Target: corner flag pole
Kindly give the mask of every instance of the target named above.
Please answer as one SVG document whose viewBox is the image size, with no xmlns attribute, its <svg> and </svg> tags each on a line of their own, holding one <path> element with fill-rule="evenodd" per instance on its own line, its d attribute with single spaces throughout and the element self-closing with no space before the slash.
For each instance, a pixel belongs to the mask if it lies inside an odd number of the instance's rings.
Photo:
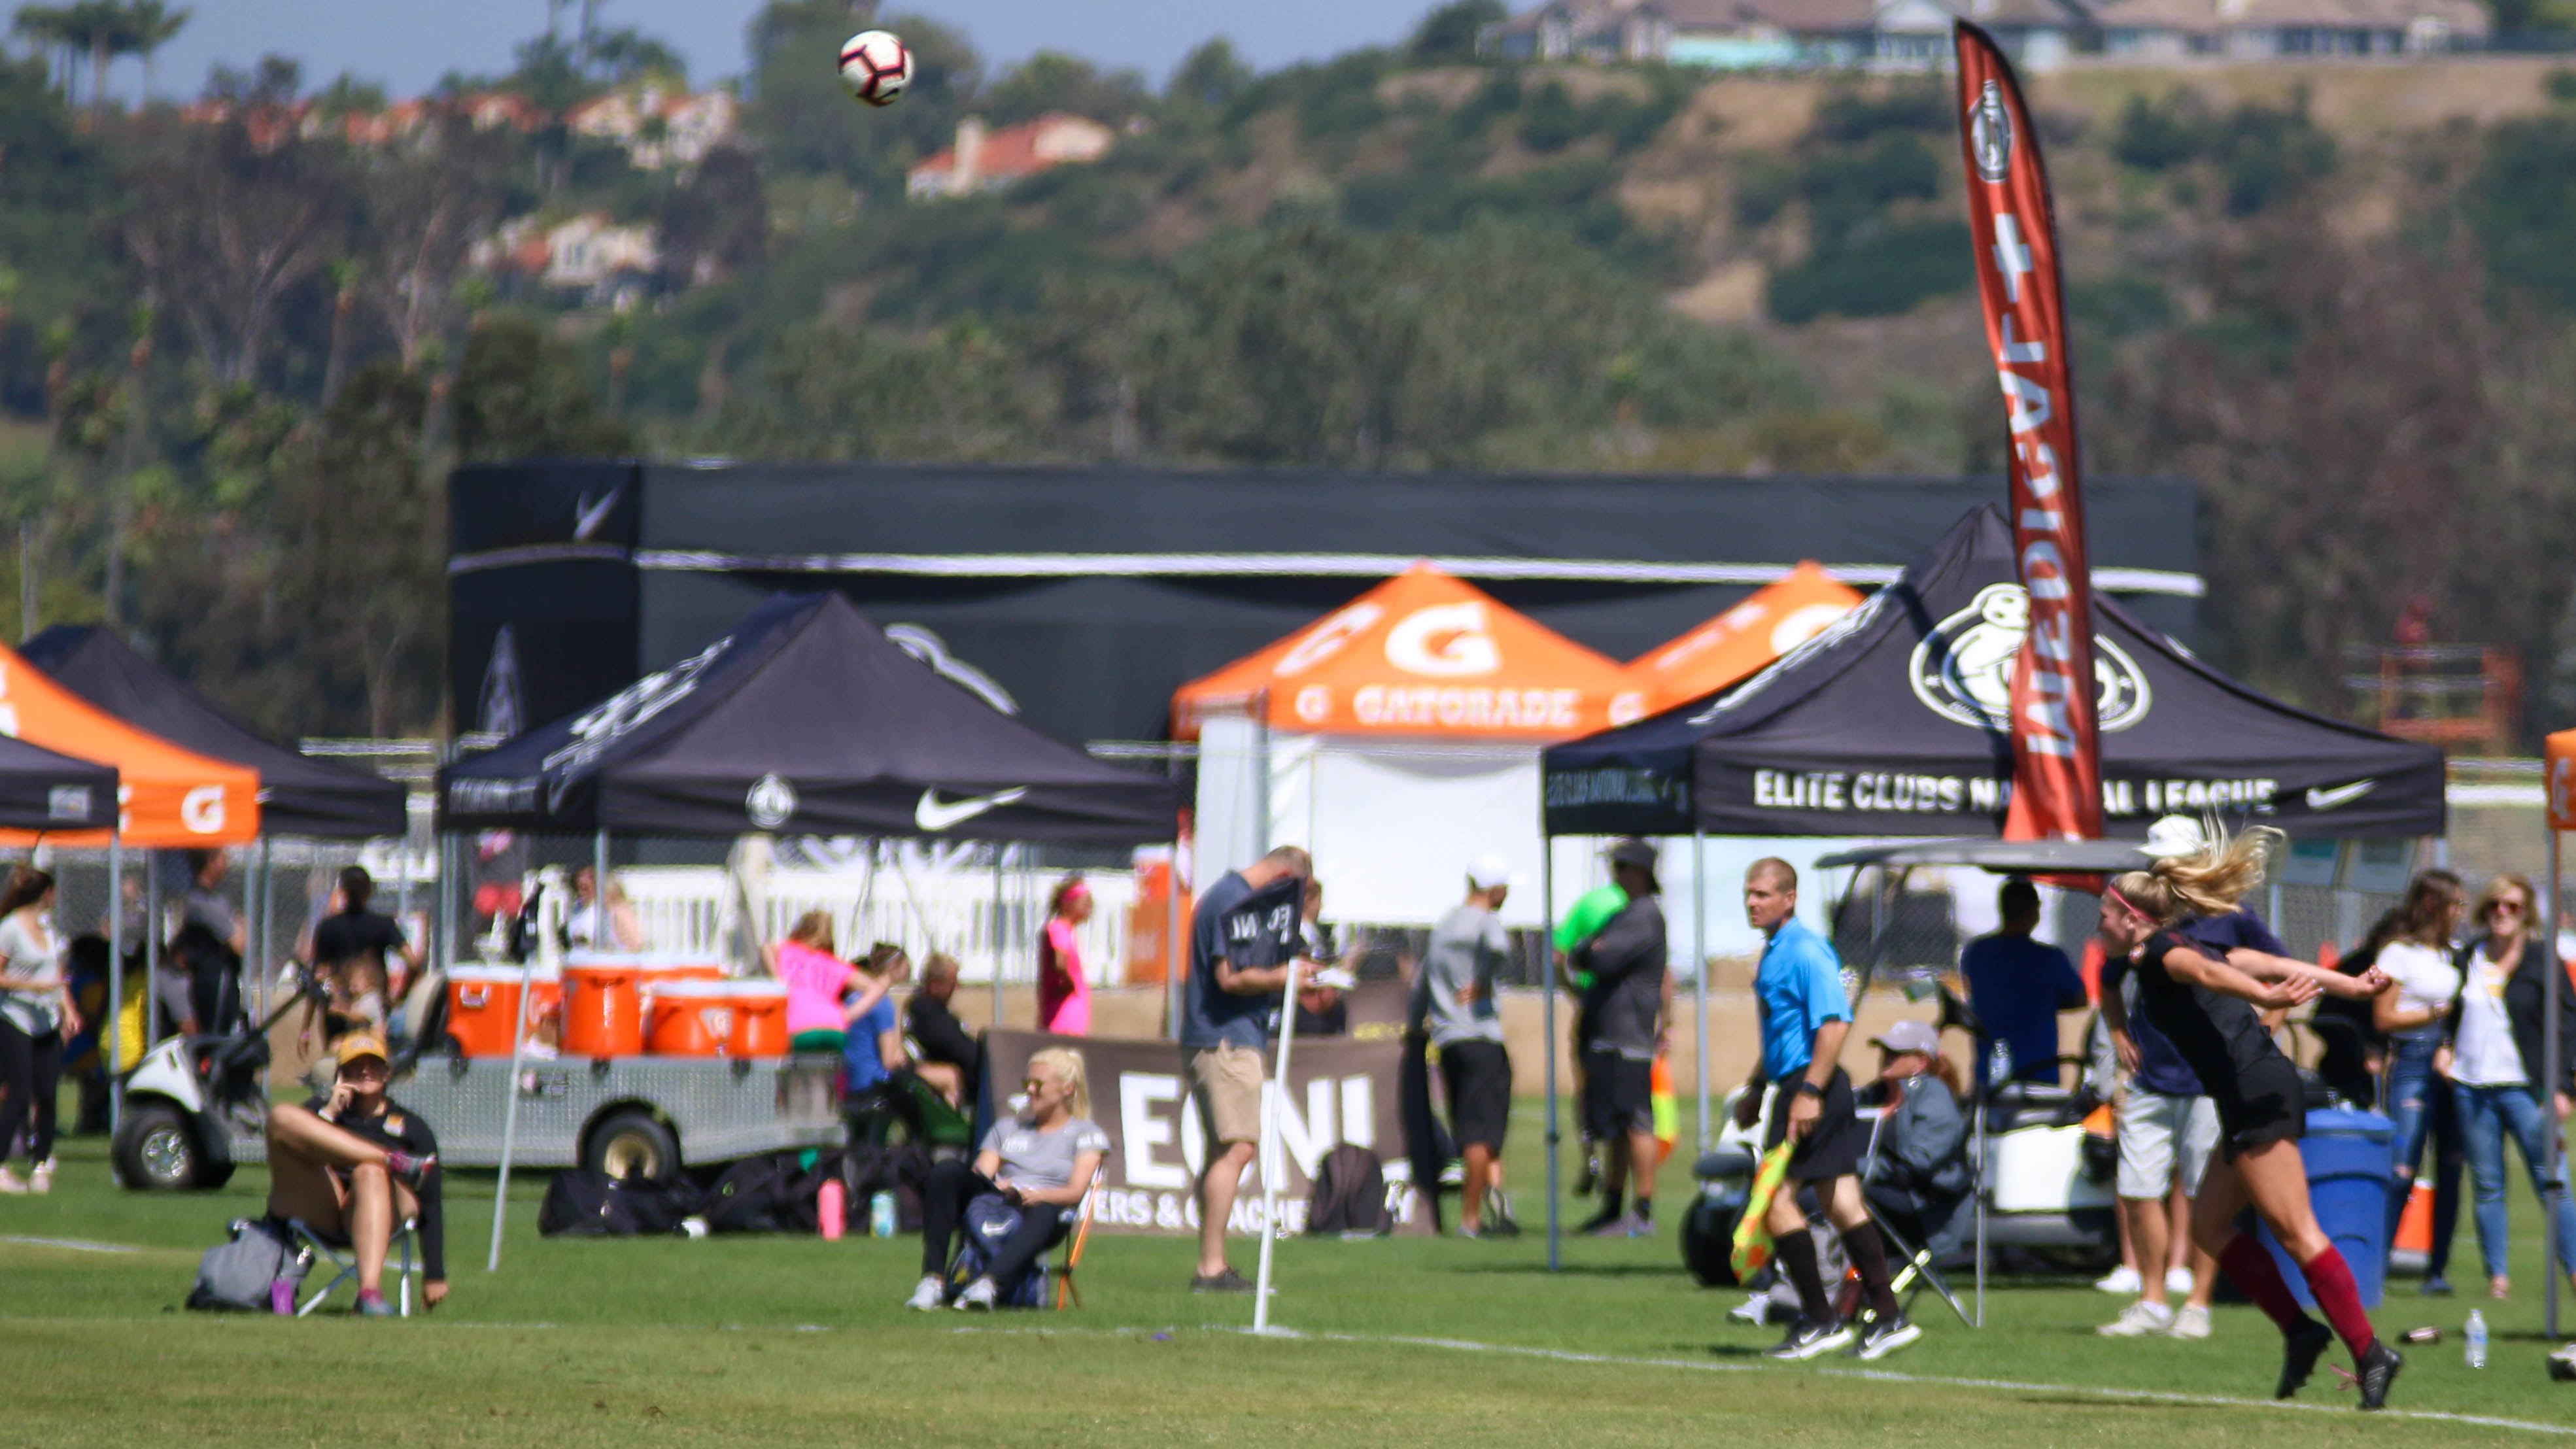
<svg viewBox="0 0 2576 1449">
<path fill-rule="evenodd" d="M 1256 1281 L 1255 1333 L 1268 1331 L 1275 1244 L 1277 1240 L 1276 1211 L 1277 1184 L 1284 1171 L 1284 1146 L 1279 1137 L 1280 1095 L 1286 1092 L 1295 1032 L 1296 990 L 1299 972 L 1297 959 L 1291 958 L 1282 991 L 1279 1040 L 1275 1072 L 1263 1091 L 1261 1121 L 1261 1142 L 1256 1164 L 1262 1180 L 1261 1236 Z"/>
<path fill-rule="evenodd" d="M 525 961 L 521 962 L 521 987 L 506 1094 L 504 1132 L 498 1168 L 494 1214 L 486 1272 L 498 1271 L 503 1241 L 510 1167 L 515 1145 L 515 1128 L 521 1094 L 521 1077 L 531 1001 L 535 994 L 536 968 Z M 561 970 L 559 931 L 562 926 L 564 884 L 560 867 L 549 867 L 538 874 L 538 962 Z M 595 897 L 601 923 L 606 922 L 606 875 L 597 876 Z"/>
</svg>

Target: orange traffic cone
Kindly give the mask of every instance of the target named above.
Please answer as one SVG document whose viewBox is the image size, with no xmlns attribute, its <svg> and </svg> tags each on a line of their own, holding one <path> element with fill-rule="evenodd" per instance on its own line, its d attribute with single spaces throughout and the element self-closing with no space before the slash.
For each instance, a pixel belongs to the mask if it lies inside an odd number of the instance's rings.
<svg viewBox="0 0 2576 1449">
<path fill-rule="evenodd" d="M 2398 1250 L 2429 1254 L 2432 1246 L 2432 1231 L 2435 1189 L 2430 1184 L 2419 1182 L 2413 1185 L 2399 1221 L 2393 1247 Z"/>
</svg>

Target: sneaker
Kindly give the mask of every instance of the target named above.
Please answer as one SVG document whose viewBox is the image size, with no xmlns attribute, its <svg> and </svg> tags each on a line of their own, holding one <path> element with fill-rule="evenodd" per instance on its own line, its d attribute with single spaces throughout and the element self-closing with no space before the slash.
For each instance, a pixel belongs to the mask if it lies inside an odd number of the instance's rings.
<svg viewBox="0 0 2576 1449">
<path fill-rule="evenodd" d="M 1509 1197 L 1501 1189 L 1490 1189 L 1485 1200 L 1485 1215 L 1486 1236 L 1516 1237 L 1521 1235 L 1522 1230 L 1512 1209 Z"/>
<path fill-rule="evenodd" d="M 2576 1342 L 2563 1346 L 2548 1356 L 2546 1366 L 2549 1377 L 2554 1381 L 2565 1382 L 2576 1381 Z"/>
<path fill-rule="evenodd" d="M 2210 1338 L 2212 1331 L 2211 1310 L 2205 1306 L 2187 1305 L 2176 1313 L 2170 1335 L 2178 1339 L 2199 1340 Z"/>
<path fill-rule="evenodd" d="M 0 1195 L 24 1195 L 31 1191 L 29 1184 L 5 1166 L 0 1166 Z"/>
<path fill-rule="evenodd" d="M 2175 1267 L 2168 1270 L 2165 1276 L 2166 1289 L 2170 1296 L 2176 1298 L 2187 1298 L 2194 1288 L 2194 1275 L 2189 1267 Z"/>
<path fill-rule="evenodd" d="M 1730 1310 L 1728 1315 L 1730 1319 L 1758 1326 L 1768 1323 L 1774 1302 L 1768 1293 L 1757 1293 L 1752 1295 L 1743 1303 Z M 2570 1351 L 2576 1351 L 2576 1345 L 2570 1345 Z M 2576 1367 L 2576 1361 L 2571 1361 L 2571 1367 Z"/>
<path fill-rule="evenodd" d="M 979 1277 L 967 1286 L 959 1296 L 954 1306 L 961 1311 L 990 1311 L 996 1308 L 997 1290 L 990 1277 Z"/>
<path fill-rule="evenodd" d="M 2426 1275 L 2419 1287 L 2419 1293 L 2423 1296 L 2452 1296 L 2455 1292 L 2453 1285 L 2441 1274 L 2435 1273 Z"/>
<path fill-rule="evenodd" d="M 1190 1291 L 1195 1294 L 1216 1293 L 1252 1293 L 1255 1289 L 1255 1285 L 1242 1277 L 1230 1266 L 1213 1275 L 1196 1275 L 1191 1279 Z"/>
<path fill-rule="evenodd" d="M 2309 1322 L 2285 1337 L 2283 1366 L 2276 1390 L 2276 1399 L 2290 1399 L 2310 1380 L 2321 1356 L 2334 1340 L 2332 1331 L 2324 1325 Z"/>
<path fill-rule="evenodd" d="M 2122 1295 L 2134 1295 L 2143 1291 L 2143 1280 L 2133 1268 L 2123 1265 L 2094 1284 L 2097 1290 L 2108 1293 Z"/>
<path fill-rule="evenodd" d="M 1623 1221 L 1627 1215 L 1623 1210 L 1606 1206 L 1574 1229 L 1575 1234 L 1582 1236 L 1600 1235 L 1602 1230 Z"/>
<path fill-rule="evenodd" d="M 2128 1305 L 2112 1323 L 2100 1327 L 2097 1331 L 2101 1336 L 2132 1337 L 2168 1334 L 2175 1328 L 2176 1320 L 2173 1310 L 2166 1306 L 2141 1299 Z"/>
<path fill-rule="evenodd" d="M 55 1163 L 49 1158 L 35 1164 L 31 1171 L 29 1189 L 36 1194 L 47 1194 L 51 1191 L 55 1170 Z"/>
<path fill-rule="evenodd" d="M 1829 1353 L 1853 1343 L 1855 1334 L 1847 1323 L 1820 1324 L 1810 1323 L 1802 1317 L 1792 1321 L 1787 1337 L 1765 1354 L 1770 1358 L 1783 1361 L 1805 1361 Z"/>
<path fill-rule="evenodd" d="M 386 1154 L 386 1170 L 391 1177 L 416 1191 L 420 1189 L 427 1174 L 436 1166 L 436 1155 L 418 1156 L 404 1152 L 388 1150 Z"/>
<path fill-rule="evenodd" d="M 2360 1395 L 2359 1408 L 2365 1411 L 2377 1411 L 2385 1407 L 2389 1391 L 2404 1362 L 2401 1355 L 2383 1343 L 2375 1343 L 2371 1350 L 2356 1364 Z"/>
<path fill-rule="evenodd" d="M 394 1316 L 394 1311 L 380 1291 L 362 1290 L 358 1296 L 355 1309 L 357 1316 L 374 1318 Z"/>
<path fill-rule="evenodd" d="M 1582 1157 L 1582 1164 L 1572 1190 L 1574 1196 L 1590 1196 L 1599 1184 L 1600 1174 L 1598 1152 L 1587 1145 Z"/>
<path fill-rule="evenodd" d="M 925 1275 L 904 1305 L 908 1309 L 919 1311 L 937 1310 L 945 1306 L 946 1298 L 945 1283 L 938 1275 Z"/>
<path fill-rule="evenodd" d="M 1636 1238 L 1651 1237 L 1655 1231 L 1652 1222 L 1633 1213 L 1625 1213 L 1589 1229 L 1587 1235 L 1596 1238 Z"/>
<path fill-rule="evenodd" d="M 1854 1356 L 1865 1361 L 1877 1361 L 1919 1340 L 1923 1331 L 1900 1311 L 1891 1318 L 1873 1322 L 1863 1331 L 1853 1351 Z"/>
</svg>

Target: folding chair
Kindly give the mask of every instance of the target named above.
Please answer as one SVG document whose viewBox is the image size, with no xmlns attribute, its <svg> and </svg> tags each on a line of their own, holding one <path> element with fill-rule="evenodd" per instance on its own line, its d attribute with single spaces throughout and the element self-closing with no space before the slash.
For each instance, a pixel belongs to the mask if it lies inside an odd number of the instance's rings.
<svg viewBox="0 0 2576 1449">
<path fill-rule="evenodd" d="M 1901 1296 L 1903 1305 L 1909 1312 L 1913 1301 L 1927 1285 L 1936 1292 L 1966 1326 L 1975 1327 L 1973 1318 L 1939 1273 L 1929 1248 L 1912 1246 L 1894 1227 L 1868 1193 L 1869 1178 L 1877 1165 L 1880 1141 L 1890 1114 L 1882 1113 L 1873 1124 L 1871 1141 L 1865 1157 L 1862 1192 L 1865 1211 L 1905 1266 L 1891 1277 L 1891 1291 Z"/>
<path fill-rule="evenodd" d="M 355 1286 L 359 1272 L 355 1254 L 346 1237 L 326 1236 L 298 1219 L 287 1219 L 286 1226 L 301 1250 L 311 1255 L 321 1265 L 335 1269 L 334 1275 L 297 1306 L 296 1317 L 311 1315 L 343 1283 Z M 422 1270 L 416 1261 L 417 1218 L 405 1218 L 397 1225 L 388 1249 L 387 1267 L 398 1280 L 396 1303 L 400 1317 L 410 1317 L 413 1280 Z"/>
<path fill-rule="evenodd" d="M 1075 1225 L 1065 1243 L 1062 1259 L 1056 1270 L 1057 1282 L 1054 1307 L 1059 1311 L 1082 1305 L 1075 1279 L 1093 1222 L 1095 1204 L 1106 1169 L 1098 1169 L 1078 1206 Z"/>
</svg>

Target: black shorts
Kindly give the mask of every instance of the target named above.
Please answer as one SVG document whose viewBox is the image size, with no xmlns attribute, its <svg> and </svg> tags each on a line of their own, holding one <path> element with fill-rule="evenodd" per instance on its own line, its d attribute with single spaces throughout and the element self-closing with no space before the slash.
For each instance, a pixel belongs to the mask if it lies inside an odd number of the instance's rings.
<svg viewBox="0 0 2576 1449">
<path fill-rule="evenodd" d="M 2304 1086 L 2295 1067 L 2285 1058 L 2274 1054 L 2238 1074 L 2230 1091 L 2212 1093 L 2220 1121 L 2220 1154 L 2223 1161 L 2233 1162 L 2240 1154 L 2272 1142 L 2299 1140 L 2304 1134 L 2306 1107 Z"/>
<path fill-rule="evenodd" d="M 1847 1072 L 1837 1069 L 1823 1091 L 1820 1115 L 1790 1155 L 1787 1175 L 1797 1181 L 1813 1182 L 1858 1174 L 1869 1144 L 1869 1132 L 1857 1115 L 1855 1096 Z M 1785 1139 L 1788 1122 L 1788 1101 L 1805 1079 L 1803 1071 L 1796 1077 L 1774 1085 L 1764 1146 L 1766 1153 Z"/>
<path fill-rule="evenodd" d="M 1632 1059 L 1610 1049 L 1595 1047 L 1585 1051 L 1583 1117 L 1587 1135 L 1598 1142 L 1632 1133 L 1653 1133 L 1652 1059 Z"/>
<path fill-rule="evenodd" d="M 1483 1039 L 1467 1039 L 1440 1047 L 1440 1068 L 1447 1090 L 1451 1134 L 1459 1147 L 1482 1145 L 1499 1153 L 1506 1137 L 1511 1097 L 1511 1068 L 1504 1044 Z"/>
</svg>

